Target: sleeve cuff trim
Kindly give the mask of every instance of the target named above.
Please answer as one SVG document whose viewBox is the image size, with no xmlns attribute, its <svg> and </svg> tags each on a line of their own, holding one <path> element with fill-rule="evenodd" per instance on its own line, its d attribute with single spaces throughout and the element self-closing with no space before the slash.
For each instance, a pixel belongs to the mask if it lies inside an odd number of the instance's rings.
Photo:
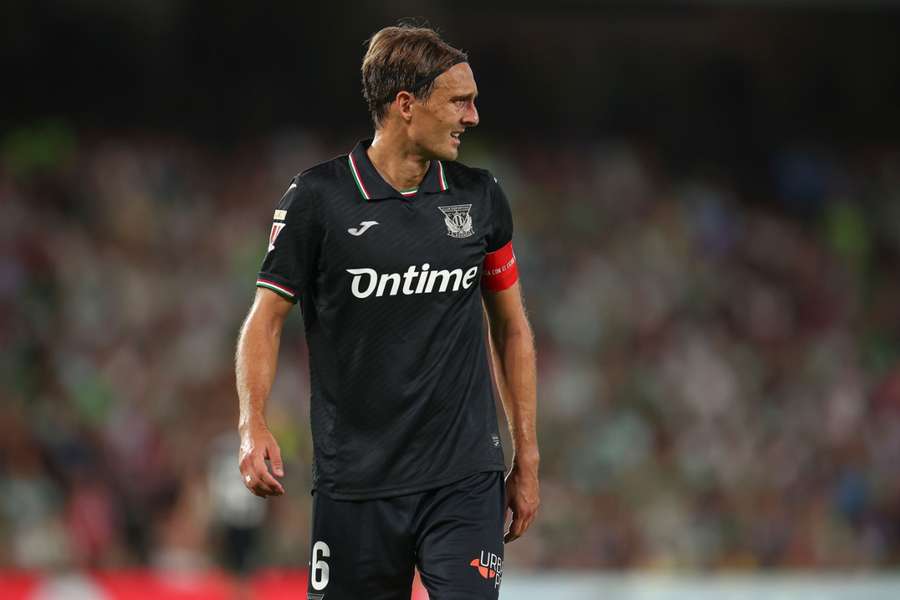
<svg viewBox="0 0 900 600">
<path fill-rule="evenodd" d="M 265 279 L 259 278 L 256 282 L 256 286 L 267 288 L 285 298 L 292 301 L 296 301 L 296 294 L 288 288 L 276 283 Z"/>
</svg>

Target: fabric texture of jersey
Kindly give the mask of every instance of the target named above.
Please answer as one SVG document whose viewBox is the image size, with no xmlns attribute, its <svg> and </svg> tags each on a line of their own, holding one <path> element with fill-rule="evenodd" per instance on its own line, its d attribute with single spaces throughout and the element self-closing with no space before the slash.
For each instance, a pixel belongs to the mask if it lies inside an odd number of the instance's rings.
<svg viewBox="0 0 900 600">
<path fill-rule="evenodd" d="M 440 486 L 479 472 L 505 469 L 498 429 L 481 300 L 484 256 L 507 246 L 512 239 L 512 217 L 508 202 L 496 179 L 487 172 L 454 162 L 432 161 L 418 189 L 397 191 L 381 178 L 366 154 L 369 141 L 360 142 L 351 153 L 316 166 L 295 177 L 276 208 L 267 253 L 256 283 L 301 305 L 310 355 L 312 433 L 314 444 L 313 488 L 337 499 L 367 499 L 412 493 Z"/>
<path fill-rule="evenodd" d="M 418 568 L 421 579 L 431 598 L 443 600 L 497 600 L 503 576 L 505 498 L 503 472 L 481 472 L 443 487 L 403 496 L 363 501 L 339 501 L 316 492 L 313 501 L 308 597 L 329 600 L 393 600 L 410 597 L 414 568 Z"/>
</svg>

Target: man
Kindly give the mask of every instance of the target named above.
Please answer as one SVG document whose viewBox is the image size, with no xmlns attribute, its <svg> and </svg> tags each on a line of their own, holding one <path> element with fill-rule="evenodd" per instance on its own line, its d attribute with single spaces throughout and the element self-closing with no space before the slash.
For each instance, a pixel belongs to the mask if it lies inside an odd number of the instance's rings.
<svg viewBox="0 0 900 600">
<path fill-rule="evenodd" d="M 415 566 L 433 600 L 497 598 L 502 572 L 503 542 L 517 539 L 529 526 L 539 506 L 538 455 L 535 427 L 535 364 L 532 334 L 523 309 L 511 241 L 513 218 L 498 181 L 486 171 L 455 164 L 462 132 L 478 124 L 476 84 L 465 54 L 449 46 L 430 28 L 387 27 L 372 37 L 361 68 L 364 91 L 375 125 L 374 139 L 360 142 L 351 153 L 313 167 L 293 179 L 276 211 L 254 303 L 239 336 L 236 361 L 241 443 L 240 470 L 247 487 L 257 496 L 283 495 L 283 465 L 279 449 L 264 420 L 264 405 L 274 379 L 281 327 L 293 303 L 300 301 L 310 354 L 314 493 L 309 598 L 333 600 L 391 600 L 408 597 Z M 497 379 L 512 434 L 514 458 L 503 488 L 504 459 L 496 421 L 489 349 L 484 322 L 485 309 L 496 354 Z M 504 538 L 506 508 L 512 510 L 512 522 Z"/>
</svg>

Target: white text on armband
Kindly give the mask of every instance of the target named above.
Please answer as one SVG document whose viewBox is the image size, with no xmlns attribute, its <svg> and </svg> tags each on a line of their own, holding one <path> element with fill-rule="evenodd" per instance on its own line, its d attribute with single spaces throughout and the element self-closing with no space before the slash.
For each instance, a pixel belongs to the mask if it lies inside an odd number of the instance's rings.
<svg viewBox="0 0 900 600">
<path fill-rule="evenodd" d="M 483 276 L 489 277 L 498 275 L 505 272 L 512 267 L 516 263 L 514 255 L 504 264 L 498 267 L 490 269 L 486 269 Z"/>
</svg>

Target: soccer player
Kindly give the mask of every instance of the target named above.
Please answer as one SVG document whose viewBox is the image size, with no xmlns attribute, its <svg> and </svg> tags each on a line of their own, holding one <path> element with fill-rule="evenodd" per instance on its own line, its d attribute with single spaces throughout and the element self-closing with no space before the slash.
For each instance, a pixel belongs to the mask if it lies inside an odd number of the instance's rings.
<svg viewBox="0 0 900 600">
<path fill-rule="evenodd" d="M 431 28 L 387 27 L 371 37 L 362 65 L 363 90 L 375 125 L 374 139 L 362 141 L 348 154 L 315 166 L 293 178 L 275 211 L 267 253 L 258 276 L 256 297 L 239 335 L 236 366 L 240 411 L 240 471 L 248 489 L 258 496 L 281 495 L 284 470 L 279 448 L 264 420 L 264 406 L 274 378 L 282 324 L 294 303 L 300 302 L 310 354 L 314 493 L 309 590 L 311 600 L 392 600 L 409 597 L 415 566 L 432 600 L 497 598 L 503 567 L 503 545 L 526 532 L 539 507 L 538 454 L 535 426 L 535 363 L 532 333 L 523 308 L 513 247 L 511 210 L 499 183 L 489 172 L 455 163 L 463 131 L 478 124 L 476 83 L 465 53 L 448 45 Z M 494 369 L 513 439 L 512 467 L 506 479 L 491 376 L 491 341 L 496 351 Z M 507 509 L 513 514 L 504 537 Z"/>
</svg>

